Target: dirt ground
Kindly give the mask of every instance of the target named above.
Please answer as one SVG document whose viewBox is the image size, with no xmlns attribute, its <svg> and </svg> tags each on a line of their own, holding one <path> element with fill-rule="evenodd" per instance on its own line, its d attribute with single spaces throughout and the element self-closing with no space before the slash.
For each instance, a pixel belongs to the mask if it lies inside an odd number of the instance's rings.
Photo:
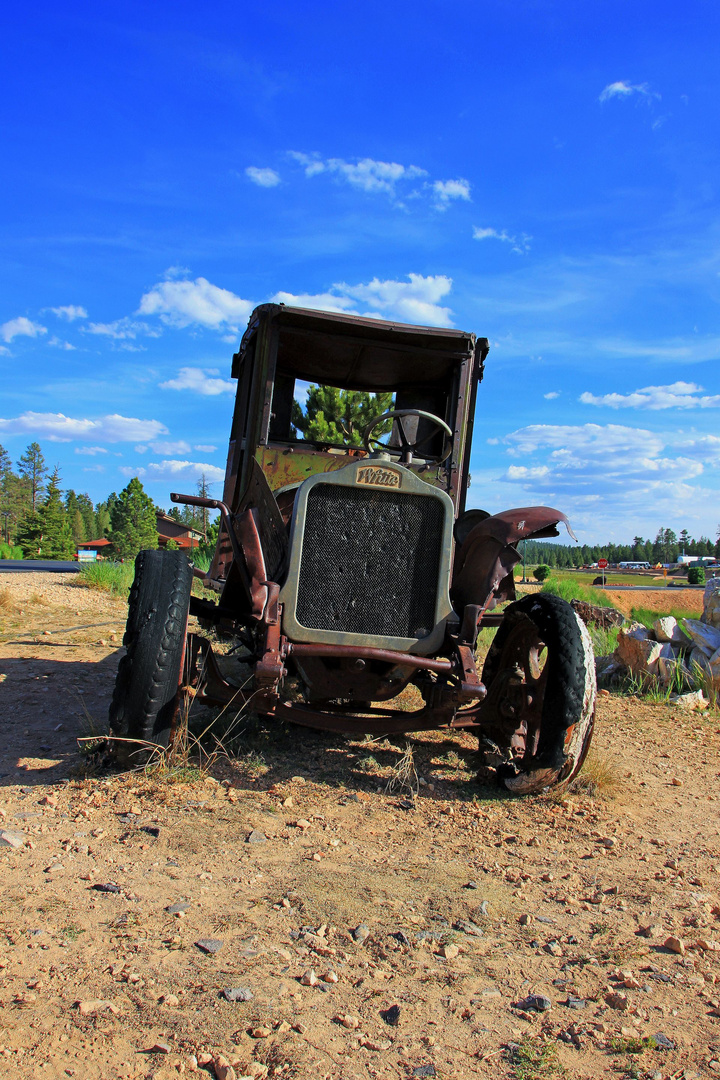
<svg viewBox="0 0 720 1080">
<path fill-rule="evenodd" d="M 106 774 L 80 753 L 77 738 L 103 729 L 120 649 L 125 605 L 78 587 L 72 575 L 0 575 L 0 825 L 20 846 L 0 847 L 0 1076 L 39 1078 L 175 1077 L 181 1074 L 387 1080 L 399 1077 L 706 1077 L 720 1074 L 720 720 L 620 696 L 601 695 L 593 750 L 582 784 L 563 796 L 514 800 L 476 782 L 471 735 L 422 735 L 411 741 L 421 786 L 414 804 L 386 790 L 405 752 L 406 739 L 366 742 L 247 723 L 239 758 L 216 756 L 204 772 Z"/>
</svg>

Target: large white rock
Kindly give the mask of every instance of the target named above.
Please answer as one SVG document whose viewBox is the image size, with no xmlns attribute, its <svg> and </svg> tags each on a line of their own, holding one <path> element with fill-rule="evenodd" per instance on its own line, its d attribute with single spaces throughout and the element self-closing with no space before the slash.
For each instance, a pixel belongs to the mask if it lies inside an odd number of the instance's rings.
<svg viewBox="0 0 720 1080">
<path fill-rule="evenodd" d="M 702 650 L 708 658 L 714 654 L 720 647 L 720 630 L 701 621 L 684 618 L 682 621 L 682 626 L 689 635 L 696 646 Z"/>
<path fill-rule="evenodd" d="M 670 697 L 670 702 L 682 708 L 692 710 L 701 710 L 707 708 L 709 703 L 704 697 L 702 691 L 696 691 Z"/>
<path fill-rule="evenodd" d="M 665 616 L 656 620 L 653 626 L 653 633 L 656 639 L 661 642 L 670 642 L 674 644 L 688 644 L 688 637 L 683 631 L 675 618 L 671 616 Z"/>
<path fill-rule="evenodd" d="M 645 674 L 649 672 L 654 672 L 657 660 L 661 653 L 663 645 L 649 638 L 636 636 L 635 632 L 626 633 L 621 630 L 618 635 L 617 646 L 614 657 L 634 674 Z"/>
<path fill-rule="evenodd" d="M 707 624 L 716 628 L 720 628 L 720 578 L 713 578 L 707 582 L 704 593 L 704 607 L 702 621 Z"/>
</svg>

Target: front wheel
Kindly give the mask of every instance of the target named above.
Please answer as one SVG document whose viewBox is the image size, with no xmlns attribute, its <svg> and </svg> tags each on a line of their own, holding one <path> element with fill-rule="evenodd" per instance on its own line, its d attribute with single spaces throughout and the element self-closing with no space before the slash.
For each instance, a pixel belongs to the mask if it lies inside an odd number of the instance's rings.
<svg viewBox="0 0 720 1080">
<path fill-rule="evenodd" d="M 593 649 L 587 628 L 570 605 L 550 593 L 525 597 L 508 607 L 485 661 L 482 680 L 489 692 L 480 718 L 489 738 L 480 737 L 480 744 L 493 750 L 497 778 L 514 794 L 533 794 L 570 780 L 579 771 L 590 745 L 595 715 L 596 683 Z"/>
<path fill-rule="evenodd" d="M 145 760 L 148 754 L 132 741 L 168 746 L 174 732 L 180 695 L 179 690 L 183 666 L 192 578 L 192 571 L 187 559 L 181 552 L 162 550 L 143 550 L 135 559 L 135 577 L 130 591 L 128 618 L 123 642 L 128 652 L 120 661 L 109 716 L 111 733 L 119 739 L 115 744 L 117 759 L 122 766 Z"/>
</svg>

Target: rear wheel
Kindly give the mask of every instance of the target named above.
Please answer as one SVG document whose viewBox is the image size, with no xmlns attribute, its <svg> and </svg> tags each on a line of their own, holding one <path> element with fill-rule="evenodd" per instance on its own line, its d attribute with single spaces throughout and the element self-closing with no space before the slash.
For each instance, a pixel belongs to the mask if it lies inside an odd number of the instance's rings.
<svg viewBox="0 0 720 1080">
<path fill-rule="evenodd" d="M 115 743 L 117 760 L 123 765 L 136 764 L 147 758 L 147 751 L 129 740 L 168 746 L 174 733 L 180 695 L 179 691 L 184 657 L 192 577 L 192 571 L 187 559 L 181 552 L 161 550 L 144 550 L 136 556 L 134 581 L 130 592 L 128 618 L 123 642 L 127 651 L 120 662 L 109 714 L 111 733 L 120 740 Z"/>
<path fill-rule="evenodd" d="M 487 721 L 487 738 L 480 737 L 481 751 L 486 753 L 486 762 L 496 766 L 496 775 L 503 785 L 516 794 L 535 793 L 569 780 L 579 771 L 590 745 L 594 721 L 596 694 L 595 666 L 592 645 L 586 626 L 568 603 L 553 595 L 541 594 L 526 597 L 508 607 L 486 659 L 482 679 L 489 692 L 481 721 Z"/>
</svg>

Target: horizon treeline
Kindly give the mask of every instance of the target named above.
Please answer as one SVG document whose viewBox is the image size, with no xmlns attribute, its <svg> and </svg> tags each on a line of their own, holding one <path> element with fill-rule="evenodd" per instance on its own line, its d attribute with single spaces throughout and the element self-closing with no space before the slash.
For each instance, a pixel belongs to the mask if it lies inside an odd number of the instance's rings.
<svg viewBox="0 0 720 1080">
<path fill-rule="evenodd" d="M 73 557 L 79 543 L 111 537 L 112 532 L 117 532 L 123 493 L 110 492 L 106 499 L 94 504 L 89 494 L 62 487 L 59 466 L 50 469 L 38 442 L 31 442 L 14 467 L 9 454 L 0 444 L 0 546 L 3 550 L 1 557 L 63 559 Z M 197 507 L 174 506 L 167 512 L 146 495 L 138 478 L 133 479 L 142 494 L 144 512 L 151 511 L 148 518 L 155 529 L 154 515 L 158 512 L 166 513 L 177 521 L 206 533 L 208 528 L 208 511 Z M 199 493 L 209 495 L 204 477 L 198 484 Z"/>
</svg>

